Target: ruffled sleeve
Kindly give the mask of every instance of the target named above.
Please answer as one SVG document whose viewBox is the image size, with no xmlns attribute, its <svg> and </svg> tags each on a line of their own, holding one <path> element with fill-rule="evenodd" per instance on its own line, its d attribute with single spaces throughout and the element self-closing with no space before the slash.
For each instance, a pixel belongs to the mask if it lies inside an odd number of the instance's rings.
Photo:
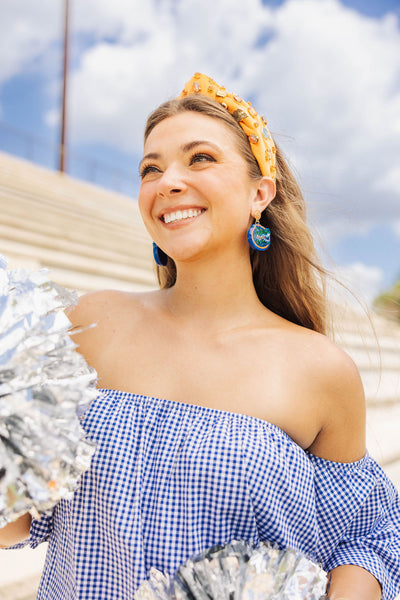
<svg viewBox="0 0 400 600">
<path fill-rule="evenodd" d="M 53 530 L 53 513 L 42 515 L 40 519 L 33 519 L 31 524 L 30 533 L 29 537 L 21 542 L 12 546 L 11 546 L 6 549 L 18 549 L 23 548 L 29 545 L 32 549 L 36 548 L 39 544 L 48 540 Z"/>
<path fill-rule="evenodd" d="M 325 460 L 310 454 L 309 456 L 314 469 L 314 478 L 317 515 L 319 530 L 319 555 L 324 568 L 329 571 L 338 566 L 345 564 L 357 565 L 372 573 L 381 584 L 383 592 L 382 600 L 393 600 L 400 591 L 400 503 L 399 496 L 394 486 L 380 467 L 367 453 L 362 460 L 352 463 L 337 463 Z"/>
</svg>

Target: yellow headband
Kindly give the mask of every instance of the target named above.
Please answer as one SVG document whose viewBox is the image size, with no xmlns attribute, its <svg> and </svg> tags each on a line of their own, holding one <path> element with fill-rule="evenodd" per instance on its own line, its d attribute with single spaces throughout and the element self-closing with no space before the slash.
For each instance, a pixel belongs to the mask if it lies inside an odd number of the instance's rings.
<svg viewBox="0 0 400 600">
<path fill-rule="evenodd" d="M 224 87 L 219 86 L 212 78 L 200 73 L 196 73 L 186 84 L 183 91 L 178 97 L 179 99 L 191 94 L 200 94 L 213 99 L 226 108 L 242 128 L 249 139 L 251 149 L 256 159 L 261 171 L 262 175 L 275 179 L 276 173 L 276 149 L 274 143 L 267 127 L 267 122 L 264 116 L 260 117 L 250 102 L 247 102 L 238 96 L 227 92 Z"/>
</svg>

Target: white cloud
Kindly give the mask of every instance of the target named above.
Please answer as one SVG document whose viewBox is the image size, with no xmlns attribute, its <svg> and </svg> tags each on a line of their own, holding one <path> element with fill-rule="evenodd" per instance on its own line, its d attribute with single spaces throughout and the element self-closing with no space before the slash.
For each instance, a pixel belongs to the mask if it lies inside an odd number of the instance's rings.
<svg viewBox="0 0 400 600">
<path fill-rule="evenodd" d="M 344 288 L 334 282 L 330 282 L 330 294 L 332 299 L 337 301 L 341 306 L 350 303 L 356 304 L 360 301 L 365 304 L 370 305 L 382 290 L 384 278 L 384 271 L 378 267 L 373 267 L 360 262 L 354 262 L 354 263 L 337 267 L 335 275 L 340 283 L 344 284 Z"/>
<path fill-rule="evenodd" d="M 387 219 L 400 214 L 397 180 L 391 173 L 400 151 L 400 65 L 393 57 L 400 55 L 400 34 L 396 19 L 390 16 L 377 20 L 366 18 L 342 6 L 335 0 L 305 0 L 301 2 L 294 0 L 284 3 L 274 16 L 275 39 L 259 58 L 258 72 L 263 62 L 270 65 L 268 74 L 273 86 L 260 95 L 261 104 L 270 107 L 272 128 L 295 137 L 294 143 L 285 144 L 300 172 L 306 189 L 327 194 L 326 200 L 319 204 L 319 213 L 324 220 L 324 210 L 342 211 L 342 218 L 354 223 L 372 225 L 377 219 Z M 379 188 L 381 180 L 386 182 L 385 195 Z M 258 81 L 253 77 L 251 83 L 255 89 Z"/>
<path fill-rule="evenodd" d="M 156 53 L 158 69 L 164 70 L 165 74 L 172 69 L 175 59 L 173 41 L 169 32 L 165 31 L 156 36 L 150 35 L 146 42 L 132 46 L 123 46 L 101 43 L 90 49 L 83 58 L 80 70 L 75 73 L 71 80 L 71 101 L 70 105 L 71 123 L 71 137 L 76 140 L 97 141 L 113 144 L 127 151 L 141 152 L 141 139 L 145 120 L 152 107 L 173 94 L 171 90 L 165 94 L 169 84 L 164 80 L 155 78 L 149 68 L 149 57 Z M 83 102 L 83 98 L 90 98 L 90 102 Z"/>
<path fill-rule="evenodd" d="M 171 16 L 173 3 L 166 2 L 135 0 L 95 0 L 82 0 L 71 3 L 71 25 L 75 33 L 82 34 L 89 34 L 100 40 L 112 37 L 121 44 L 130 44 L 141 39 L 140 37 L 152 31 L 157 24 L 166 26 L 170 25 L 169 20 Z"/>
<path fill-rule="evenodd" d="M 265 7 L 259 0 L 233 5 L 230 0 L 221 0 L 210 9 L 209 3 L 196 0 L 162 4 L 163 10 L 157 12 L 155 2 L 146 3 L 147 12 L 140 27 L 141 19 L 122 19 L 126 5 L 122 1 L 115 11 L 110 31 L 117 32 L 120 23 L 122 44 L 100 43 L 86 50 L 71 82 L 72 138 L 112 143 L 130 151 L 140 151 L 143 126 L 146 115 L 161 101 L 177 94 L 187 79 L 196 70 L 203 70 L 247 98 L 252 97 L 257 107 L 265 107 L 272 129 L 301 174 L 301 182 L 311 200 L 311 214 L 329 228 L 334 227 L 344 235 L 355 227 L 363 231 L 380 221 L 400 217 L 398 192 L 400 179 L 395 156 L 400 154 L 400 67 L 394 57 L 400 55 L 400 32 L 395 17 L 389 15 L 381 19 L 369 19 L 343 6 L 336 0 L 289 0 L 276 9 Z M 102 1 L 98 17 L 99 22 L 109 16 Z M 271 36 L 268 43 L 256 44 L 263 36 Z"/>
<path fill-rule="evenodd" d="M 59 127 L 61 120 L 61 115 L 59 110 L 57 109 L 51 109 L 46 113 L 45 118 L 46 124 L 53 127 Z"/>
<path fill-rule="evenodd" d="M 319 220 L 313 219 L 317 223 L 311 227 L 315 229 L 314 237 L 319 235 L 325 248 L 336 244 L 344 238 L 351 237 L 366 238 L 370 230 L 370 224 L 365 220 L 354 221 L 346 212 L 345 208 L 334 211 L 319 207 Z"/>
<path fill-rule="evenodd" d="M 393 164 L 388 166 L 387 170 L 383 173 L 381 178 L 376 181 L 375 189 L 380 193 L 389 193 L 393 192 L 397 193 L 399 201 L 400 202 L 400 164 Z M 398 159 L 399 155 L 397 155 L 397 163 Z"/>
<path fill-rule="evenodd" d="M 246 6 L 225 0 L 214 3 L 211 12 L 209 3 L 192 0 L 183 2 L 159 3 L 154 0 L 146 5 L 154 8 L 152 18 L 140 26 L 140 36 L 137 26 L 138 19 L 132 19 L 132 32 L 124 22 L 123 43 L 98 43 L 87 50 L 71 80 L 71 95 L 72 135 L 74 139 L 111 142 L 126 150 L 140 153 L 145 119 L 152 109 L 161 102 L 178 94 L 186 81 L 197 70 L 208 72 L 218 79 L 233 83 L 237 79 L 240 88 L 240 74 L 245 53 L 251 59 L 256 39 L 265 26 L 268 11 L 262 7 L 260 0 L 248 0 Z M 84 98 L 91 98 L 89 104 Z"/>
<path fill-rule="evenodd" d="M 60 39 L 62 28 L 62 3 L 51 0 L 40 0 L 40 2 L 32 2 L 28 0 L 2 0 L 1 7 L 0 30 L 0 84 L 17 74 L 25 71 L 34 64 L 34 62 L 46 52 L 52 44 Z"/>
<path fill-rule="evenodd" d="M 158 103 L 177 94 L 195 70 L 206 71 L 227 87 L 252 100 L 259 110 L 265 112 L 278 141 L 295 164 L 313 216 L 326 236 L 345 236 L 355 232 L 364 233 L 379 222 L 400 222 L 400 175 L 397 158 L 400 152 L 400 65 L 396 57 L 400 55 L 400 34 L 398 21 L 393 14 L 379 19 L 367 18 L 344 6 L 337 0 L 288 0 L 276 8 L 264 6 L 260 0 L 243 2 L 199 0 L 83 0 L 73 3 L 71 16 L 73 68 L 70 81 L 70 141 L 75 142 L 96 142 L 112 145 L 136 154 L 140 153 L 142 132 L 146 116 Z M 8 15 L 0 26 L 0 51 L 8 59 L 0 64 L 0 81 L 32 65 L 59 38 L 62 2 L 14 0 L 3 0 L 2 11 Z M 57 123 L 57 112 L 51 109 L 47 118 L 48 123 Z"/>
<path fill-rule="evenodd" d="M 400 219 L 393 224 L 393 228 L 396 235 L 400 238 Z"/>
</svg>

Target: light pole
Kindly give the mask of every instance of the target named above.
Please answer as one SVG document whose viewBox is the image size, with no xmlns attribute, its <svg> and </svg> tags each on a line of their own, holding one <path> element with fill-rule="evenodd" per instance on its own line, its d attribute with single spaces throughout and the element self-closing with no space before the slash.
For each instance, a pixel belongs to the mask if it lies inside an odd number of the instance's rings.
<svg viewBox="0 0 400 600">
<path fill-rule="evenodd" d="M 66 158 L 66 121 L 67 111 L 66 107 L 67 103 L 67 91 L 68 69 L 68 39 L 69 31 L 68 33 L 69 25 L 69 0 L 64 0 L 65 10 L 64 43 L 63 73 L 63 82 L 62 105 L 61 132 L 60 146 L 59 163 L 59 172 L 65 172 Z"/>
</svg>

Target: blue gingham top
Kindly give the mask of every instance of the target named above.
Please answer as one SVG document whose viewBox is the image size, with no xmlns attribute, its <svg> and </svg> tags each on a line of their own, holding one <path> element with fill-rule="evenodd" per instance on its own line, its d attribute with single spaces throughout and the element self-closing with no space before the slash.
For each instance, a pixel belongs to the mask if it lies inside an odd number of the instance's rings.
<svg viewBox="0 0 400 600">
<path fill-rule="evenodd" d="M 83 477 L 73 499 L 60 501 L 51 514 L 33 521 L 29 543 L 33 548 L 46 539 L 50 542 L 38 595 L 39 600 L 132 600 L 136 588 L 147 576 L 151 566 L 171 572 L 187 559 L 213 545 L 235 539 L 254 541 L 266 540 L 303 551 L 327 570 L 346 563 L 360 565 L 375 575 L 382 584 L 384 600 L 393 599 L 400 590 L 400 503 L 395 488 L 369 454 L 355 463 L 335 463 L 314 456 L 304 451 L 278 427 L 258 418 L 210 408 L 112 390 L 103 390 L 83 418 L 82 423 L 88 435 L 97 445 L 91 468 Z"/>
</svg>

